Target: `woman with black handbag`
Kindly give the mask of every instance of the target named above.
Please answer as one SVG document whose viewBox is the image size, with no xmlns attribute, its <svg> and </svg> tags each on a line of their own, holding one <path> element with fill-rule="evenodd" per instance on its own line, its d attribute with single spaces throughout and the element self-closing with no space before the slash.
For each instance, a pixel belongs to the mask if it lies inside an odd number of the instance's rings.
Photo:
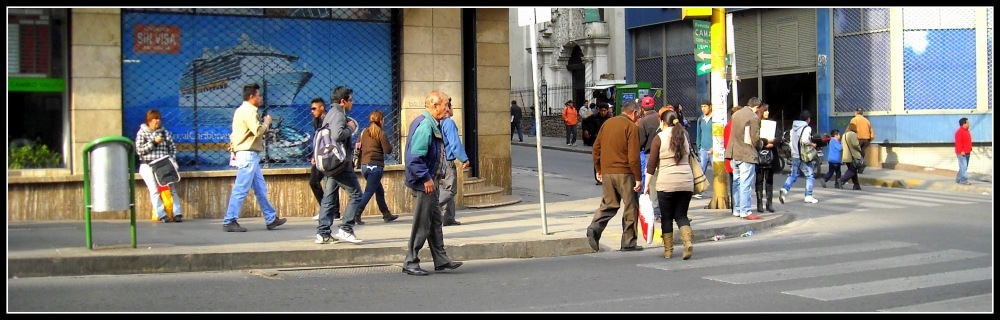
<svg viewBox="0 0 1000 320">
<path fill-rule="evenodd" d="M 759 161 L 756 167 L 755 178 L 755 189 L 757 202 L 757 211 L 762 213 L 765 209 L 763 205 L 766 195 L 766 210 L 769 212 L 775 212 L 772 202 L 773 200 L 773 183 L 774 169 L 780 167 L 779 160 L 776 153 L 777 149 L 776 146 L 781 145 L 781 137 L 775 125 L 774 139 L 772 143 L 768 143 L 767 139 L 761 138 L 760 145 L 763 146 L 759 151 Z M 762 122 L 769 118 L 768 104 L 761 104 L 757 110 L 758 117 Z"/>
<path fill-rule="evenodd" d="M 169 188 L 169 199 L 173 200 L 172 204 L 167 204 L 163 201 L 160 188 L 150 163 L 167 156 L 176 163 L 177 148 L 172 138 L 171 132 L 165 129 L 162 124 L 162 113 L 154 108 L 146 112 L 146 122 L 141 125 L 135 140 L 135 150 L 139 157 L 139 172 L 147 186 L 150 196 L 150 200 L 158 221 L 163 222 L 183 222 L 183 215 L 181 209 L 180 200 L 174 188 Z M 172 218 L 168 213 L 172 213 Z"/>
<path fill-rule="evenodd" d="M 839 186 L 837 187 L 842 189 L 847 180 L 850 179 L 854 185 L 852 190 L 861 190 L 857 175 L 858 169 L 855 163 L 854 159 L 863 159 L 861 153 L 860 142 L 857 135 L 857 128 L 854 123 L 850 123 L 847 128 L 847 131 L 843 134 L 842 144 L 843 142 L 842 161 L 848 165 L 845 174 L 838 180 Z"/>
</svg>

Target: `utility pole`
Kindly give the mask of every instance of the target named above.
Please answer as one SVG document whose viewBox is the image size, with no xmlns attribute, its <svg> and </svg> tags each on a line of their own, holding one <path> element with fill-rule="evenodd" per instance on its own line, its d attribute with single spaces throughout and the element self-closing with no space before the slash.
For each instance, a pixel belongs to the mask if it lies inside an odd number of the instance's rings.
<svg viewBox="0 0 1000 320">
<path fill-rule="evenodd" d="M 724 128 L 728 118 L 728 89 L 725 75 L 727 50 L 726 45 L 726 27 L 725 8 L 682 8 L 682 20 L 700 20 L 709 19 L 710 47 L 710 98 L 712 105 L 712 127 L 713 145 L 712 152 L 713 174 L 713 196 L 707 208 L 712 209 L 728 209 L 732 208 L 729 182 L 724 160 Z M 706 48 L 698 45 L 700 33 L 703 32 L 704 21 L 692 21 L 695 25 L 695 45 L 696 59 L 703 54 Z M 697 62 L 696 67 L 699 72 L 706 71 L 707 67 L 703 62 Z"/>
</svg>

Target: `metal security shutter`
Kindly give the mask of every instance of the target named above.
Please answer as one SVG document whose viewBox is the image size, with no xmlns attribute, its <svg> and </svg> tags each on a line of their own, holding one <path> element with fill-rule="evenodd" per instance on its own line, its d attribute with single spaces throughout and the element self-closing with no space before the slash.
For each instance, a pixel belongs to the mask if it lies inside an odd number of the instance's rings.
<svg viewBox="0 0 1000 320">
<path fill-rule="evenodd" d="M 761 11 L 761 66 L 763 75 L 768 76 L 812 72 L 816 72 L 816 9 L 768 9 Z"/>
<path fill-rule="evenodd" d="M 759 10 L 748 10 L 734 13 L 733 14 L 733 27 L 735 35 L 735 49 L 737 76 L 741 79 L 749 79 L 758 77 L 758 70 L 759 66 L 758 62 L 759 46 L 757 17 Z"/>
</svg>

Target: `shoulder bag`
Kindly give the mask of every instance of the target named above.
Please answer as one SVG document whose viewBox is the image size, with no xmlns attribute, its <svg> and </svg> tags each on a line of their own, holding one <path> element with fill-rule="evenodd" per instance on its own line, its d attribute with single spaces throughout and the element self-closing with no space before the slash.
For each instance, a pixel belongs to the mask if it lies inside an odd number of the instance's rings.
<svg viewBox="0 0 1000 320">
<path fill-rule="evenodd" d="M 366 130 L 363 130 L 359 136 L 357 145 L 355 146 L 353 154 L 354 155 L 353 164 L 355 169 L 359 169 L 361 168 L 361 164 L 362 146 L 361 141 Z"/>
<path fill-rule="evenodd" d="M 852 160 L 852 163 L 855 168 L 855 172 L 858 174 L 864 173 L 863 172 L 867 165 L 866 162 L 863 157 L 861 158 L 857 158 Z"/>
<path fill-rule="evenodd" d="M 704 192 L 708 189 L 709 185 L 708 181 L 702 169 L 701 168 L 700 163 L 694 152 L 689 149 L 688 156 L 693 178 L 694 185 L 693 192 L 695 194 L 699 194 Z"/>
<path fill-rule="evenodd" d="M 800 160 L 803 162 L 811 162 L 817 159 L 818 154 L 816 149 L 811 145 L 811 138 L 809 142 L 801 142 L 802 135 L 807 127 L 803 127 L 800 131 L 800 135 L 798 138 L 799 142 Z"/>
</svg>

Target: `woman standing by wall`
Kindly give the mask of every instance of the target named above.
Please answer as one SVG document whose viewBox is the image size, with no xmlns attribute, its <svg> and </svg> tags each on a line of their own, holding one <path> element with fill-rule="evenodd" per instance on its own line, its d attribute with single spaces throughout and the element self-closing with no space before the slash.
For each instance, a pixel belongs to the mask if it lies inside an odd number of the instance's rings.
<svg viewBox="0 0 1000 320">
<path fill-rule="evenodd" d="M 153 171 L 149 164 L 152 161 L 168 155 L 176 162 L 176 146 L 172 139 L 172 134 L 162 126 L 162 115 L 158 110 L 152 109 L 146 112 L 146 122 L 141 125 L 136 137 L 135 146 L 140 162 L 139 172 L 147 186 L 150 196 L 150 200 L 160 222 L 170 222 L 171 218 L 167 214 Z M 179 198 L 175 190 L 170 187 L 170 192 L 173 199 L 172 212 L 174 222 L 182 222 L 182 215 Z"/>
<path fill-rule="evenodd" d="M 398 215 L 391 215 L 385 199 L 385 192 L 381 180 L 383 173 L 385 155 L 391 153 L 392 147 L 382 128 L 384 121 L 383 112 L 376 110 L 369 115 L 370 125 L 360 134 L 361 152 L 361 165 L 362 175 L 366 182 L 366 186 L 361 199 L 360 206 L 356 220 L 356 224 L 363 224 L 360 213 L 364 211 L 373 194 L 376 199 L 378 207 L 383 216 L 383 220 L 388 223 L 397 219 Z"/>
<path fill-rule="evenodd" d="M 693 174 L 688 160 L 690 149 L 690 144 L 686 132 L 675 111 L 667 111 L 660 114 L 661 124 L 665 124 L 667 128 L 654 136 L 651 147 L 650 157 L 647 161 L 646 176 L 648 181 L 654 181 L 653 175 L 656 174 L 655 187 L 661 218 L 661 231 L 664 247 L 663 258 L 671 258 L 673 249 L 673 225 L 676 221 L 684 247 L 683 260 L 689 259 L 693 252 L 692 240 L 693 235 L 688 216 L 688 211 L 693 192 Z M 651 191 L 647 184 L 643 192 L 647 194 Z"/>
</svg>

